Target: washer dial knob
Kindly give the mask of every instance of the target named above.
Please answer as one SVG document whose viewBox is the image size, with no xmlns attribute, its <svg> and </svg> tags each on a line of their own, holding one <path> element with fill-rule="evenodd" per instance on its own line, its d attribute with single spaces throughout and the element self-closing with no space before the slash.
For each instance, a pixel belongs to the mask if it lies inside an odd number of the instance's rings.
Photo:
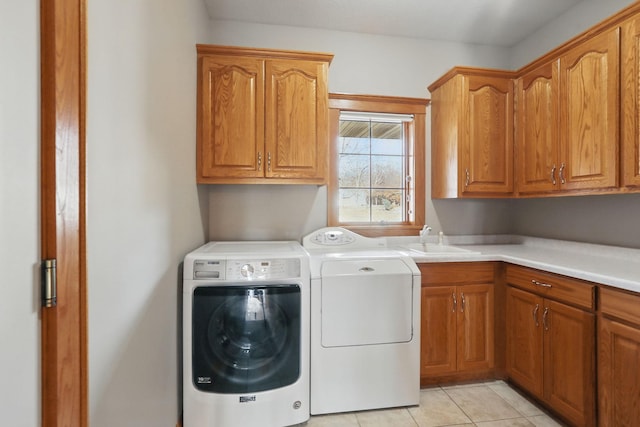
<svg viewBox="0 0 640 427">
<path fill-rule="evenodd" d="M 254 267 L 250 264 L 243 264 L 241 268 L 241 272 L 242 276 L 246 277 L 250 277 L 253 275 L 254 271 Z"/>
</svg>

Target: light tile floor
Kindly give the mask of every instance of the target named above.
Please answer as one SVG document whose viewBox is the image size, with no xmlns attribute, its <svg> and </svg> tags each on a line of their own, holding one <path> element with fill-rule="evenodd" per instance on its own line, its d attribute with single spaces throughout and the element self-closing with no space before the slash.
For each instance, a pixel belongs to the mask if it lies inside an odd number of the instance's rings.
<svg viewBox="0 0 640 427">
<path fill-rule="evenodd" d="M 312 427 L 347 427 L 351 426 L 370 427 L 429 427 L 452 426 L 503 427 L 556 427 L 564 426 L 549 416 L 545 412 L 529 401 L 503 381 L 491 381 L 487 382 L 455 386 L 432 387 L 421 390 L 420 405 L 413 407 L 314 416 L 303 426 Z"/>
</svg>

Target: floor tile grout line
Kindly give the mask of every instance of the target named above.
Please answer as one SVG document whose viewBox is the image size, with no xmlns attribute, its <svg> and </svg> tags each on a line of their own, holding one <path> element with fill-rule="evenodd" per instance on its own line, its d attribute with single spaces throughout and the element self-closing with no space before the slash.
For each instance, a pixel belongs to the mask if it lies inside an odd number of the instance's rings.
<svg viewBox="0 0 640 427">
<path fill-rule="evenodd" d="M 476 424 L 469 414 L 461 407 L 460 406 L 447 391 L 444 387 L 441 387 L 442 390 L 447 396 L 460 410 L 469 420 L 475 427 L 476 425 Z"/>
<path fill-rule="evenodd" d="M 504 421 L 516 419 L 523 418 L 527 419 L 527 416 L 523 414 L 512 405 L 504 398 L 485 383 L 478 383 L 476 384 L 470 384 L 467 388 L 477 388 L 484 387 L 489 390 L 494 394 L 501 400 L 510 408 L 514 410 L 519 416 L 515 417 L 502 418 L 493 420 L 477 421 L 475 420 L 466 412 L 464 410 L 443 387 L 443 390 L 452 401 L 467 417 L 475 426 L 477 422 L 485 422 Z M 455 388 L 451 388 L 451 390 L 455 390 Z"/>
</svg>

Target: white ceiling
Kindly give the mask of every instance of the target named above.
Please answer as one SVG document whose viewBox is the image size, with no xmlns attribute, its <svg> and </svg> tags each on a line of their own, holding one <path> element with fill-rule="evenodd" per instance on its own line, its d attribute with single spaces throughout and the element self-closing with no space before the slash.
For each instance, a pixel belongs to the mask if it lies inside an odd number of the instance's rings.
<svg viewBox="0 0 640 427">
<path fill-rule="evenodd" d="M 428 39 L 484 44 L 509 47 L 515 45 L 555 17 L 583 0 L 204 0 L 212 19 L 227 20 L 314 28 Z"/>
</svg>

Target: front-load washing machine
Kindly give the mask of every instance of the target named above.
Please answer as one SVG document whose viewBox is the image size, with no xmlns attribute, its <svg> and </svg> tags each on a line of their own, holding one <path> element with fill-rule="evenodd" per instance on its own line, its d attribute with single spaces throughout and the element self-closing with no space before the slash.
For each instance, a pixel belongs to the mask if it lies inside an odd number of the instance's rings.
<svg viewBox="0 0 640 427">
<path fill-rule="evenodd" d="M 302 423 L 309 419 L 309 343 L 310 275 L 307 253 L 297 241 L 281 242 L 211 242 L 188 254 L 184 261 L 183 307 L 183 415 L 184 427 L 279 427 Z"/>
</svg>

